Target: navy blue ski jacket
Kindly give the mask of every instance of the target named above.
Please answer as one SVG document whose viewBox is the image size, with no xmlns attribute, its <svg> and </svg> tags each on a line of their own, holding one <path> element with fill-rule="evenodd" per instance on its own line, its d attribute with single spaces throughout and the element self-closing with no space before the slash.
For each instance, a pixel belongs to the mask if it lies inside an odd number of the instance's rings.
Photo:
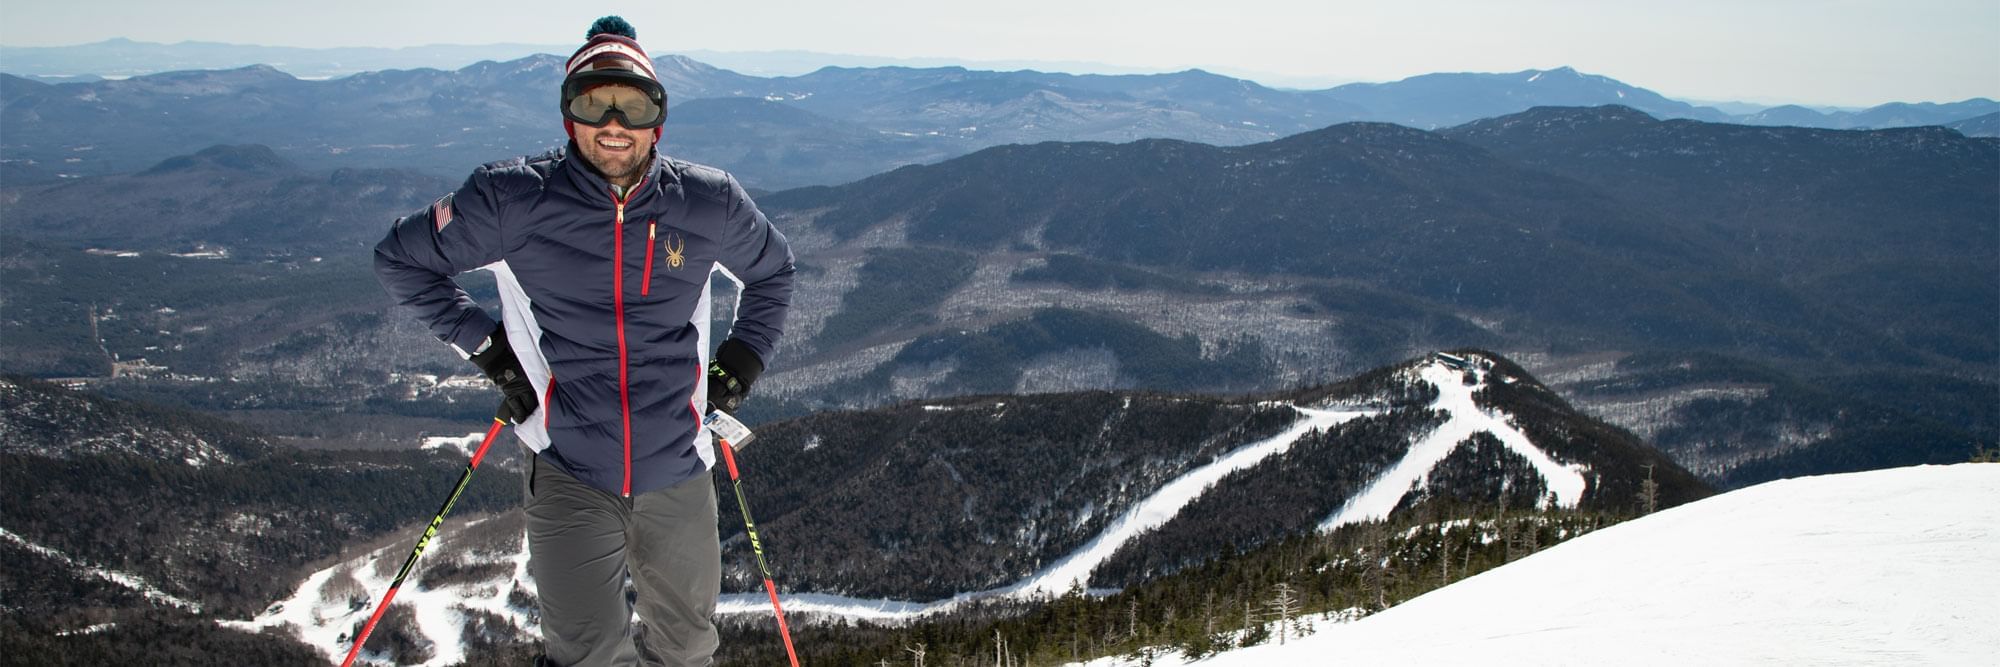
<svg viewBox="0 0 2000 667">
<path fill-rule="evenodd" d="M 452 278 L 479 268 L 496 274 L 503 328 L 543 406 L 514 432 L 547 461 L 594 487 L 625 495 L 665 488 L 705 472 L 715 459 L 709 435 L 699 427 L 706 393 L 711 271 L 719 271 L 741 285 L 731 337 L 748 345 L 768 366 L 783 326 L 793 284 L 793 259 L 787 239 L 776 230 L 729 173 L 659 155 L 640 183 L 622 196 L 569 148 L 493 163 L 477 168 L 462 187 L 419 212 L 399 219 L 375 251 L 375 270 L 384 287 L 400 304 L 413 308 L 434 334 L 466 356 L 478 349 L 497 324 Z"/>
</svg>

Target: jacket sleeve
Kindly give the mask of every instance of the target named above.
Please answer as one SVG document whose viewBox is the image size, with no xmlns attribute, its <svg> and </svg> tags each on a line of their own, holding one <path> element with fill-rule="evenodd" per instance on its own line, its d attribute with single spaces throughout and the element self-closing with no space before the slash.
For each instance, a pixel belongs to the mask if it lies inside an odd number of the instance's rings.
<svg viewBox="0 0 2000 667">
<path fill-rule="evenodd" d="M 473 174 L 461 188 L 420 211 L 396 220 L 390 232 L 374 249 L 374 265 L 378 280 L 399 305 L 411 307 L 439 340 L 451 344 L 461 355 L 468 356 L 496 329 L 496 323 L 452 278 L 457 275 L 492 264 L 501 258 L 502 243 L 499 216 L 489 175 L 482 170 Z"/>
<path fill-rule="evenodd" d="M 727 178 L 726 225 L 720 263 L 743 284 L 730 337 L 749 345 L 768 367 L 782 332 L 792 293 L 794 278 L 794 258 L 787 239 L 758 209 L 737 181 L 732 176 Z"/>
</svg>

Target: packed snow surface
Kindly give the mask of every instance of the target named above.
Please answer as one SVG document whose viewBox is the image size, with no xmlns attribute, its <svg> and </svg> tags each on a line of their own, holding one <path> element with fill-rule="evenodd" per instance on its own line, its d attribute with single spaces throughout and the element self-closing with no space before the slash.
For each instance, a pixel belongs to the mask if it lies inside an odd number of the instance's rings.
<svg viewBox="0 0 2000 667">
<path fill-rule="evenodd" d="M 2000 463 L 1908 468 L 1782 480 L 1710 498 L 1596 531 L 1349 624 L 1320 623 L 1317 634 L 1279 646 L 1269 643 L 1186 664 L 1177 654 L 1153 662 L 1157 666 L 1260 667 L 1291 665 L 2000 665 L 2000 538 Z M 1117 658 L 1086 663 L 1091 667 L 1129 664 Z"/>
</svg>

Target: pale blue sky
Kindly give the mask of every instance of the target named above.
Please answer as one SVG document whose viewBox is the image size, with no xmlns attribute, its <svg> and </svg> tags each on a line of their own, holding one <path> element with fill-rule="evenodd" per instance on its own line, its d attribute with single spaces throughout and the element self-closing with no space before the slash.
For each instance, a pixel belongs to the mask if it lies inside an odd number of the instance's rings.
<svg viewBox="0 0 2000 667">
<path fill-rule="evenodd" d="M 1439 71 L 1512 71 L 1568 65 L 1682 98 L 1868 106 L 1890 101 L 1954 101 L 1977 96 L 2000 98 L 2000 0 L 1509 0 L 1441 0 L 1396 2 L 1053 0 L 965 3 L 901 0 L 585 3 L 501 0 L 351 0 L 317 3 L 228 0 L 195 2 L 10 0 L 0 5 L 0 44 L 23 46 L 68 45 L 121 37 L 153 42 L 202 41 L 311 47 L 497 43 L 574 44 L 596 16 L 621 13 L 639 28 L 642 43 L 655 55 L 688 50 L 749 51 L 790 49 L 873 56 L 1094 62 L 1129 68 L 1166 71 L 1193 67 L 1290 84 L 1383 81 Z"/>
</svg>

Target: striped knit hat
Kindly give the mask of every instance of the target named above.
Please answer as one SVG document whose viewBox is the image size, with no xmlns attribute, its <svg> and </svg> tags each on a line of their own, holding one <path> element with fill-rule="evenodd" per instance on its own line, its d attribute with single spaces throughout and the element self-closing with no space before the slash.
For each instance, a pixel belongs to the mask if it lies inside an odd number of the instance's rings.
<svg viewBox="0 0 2000 667">
<path fill-rule="evenodd" d="M 654 71 L 652 62 L 636 40 L 636 29 L 619 16 L 606 16 L 595 21 L 586 35 L 587 41 L 568 60 L 565 67 L 564 96 L 561 102 L 566 105 L 573 90 L 578 93 L 592 85 L 615 83 L 627 85 L 657 94 L 660 100 L 665 101 L 665 92 Z M 564 119 L 565 128 L 571 139 L 575 137 L 574 122 Z M 656 142 L 663 128 L 655 127 Z"/>
</svg>

